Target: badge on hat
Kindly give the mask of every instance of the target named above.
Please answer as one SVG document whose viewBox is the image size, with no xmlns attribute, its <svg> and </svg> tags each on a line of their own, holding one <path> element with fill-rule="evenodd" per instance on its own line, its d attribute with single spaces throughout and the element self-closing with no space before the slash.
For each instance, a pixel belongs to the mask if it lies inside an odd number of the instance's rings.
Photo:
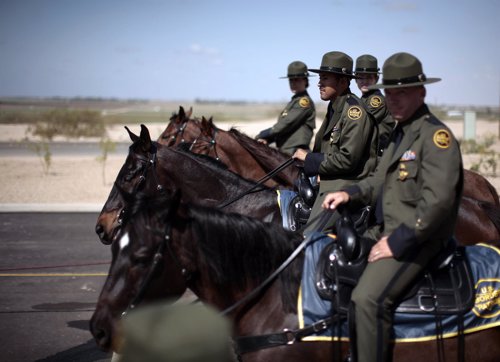
<svg viewBox="0 0 500 362">
<path fill-rule="evenodd" d="M 299 101 L 299 103 L 300 107 L 305 108 L 309 107 L 310 106 L 310 102 L 308 98 L 306 97 L 302 97 Z"/>
<path fill-rule="evenodd" d="M 451 142 L 451 137 L 450 133 L 446 130 L 444 129 L 440 129 L 435 132 L 433 136 L 433 140 L 436 146 L 440 148 L 445 149 L 449 147 Z"/>
<path fill-rule="evenodd" d="M 352 106 L 349 108 L 347 113 L 349 118 L 353 120 L 359 120 L 362 116 L 362 111 L 360 107 L 356 106 Z"/>
</svg>

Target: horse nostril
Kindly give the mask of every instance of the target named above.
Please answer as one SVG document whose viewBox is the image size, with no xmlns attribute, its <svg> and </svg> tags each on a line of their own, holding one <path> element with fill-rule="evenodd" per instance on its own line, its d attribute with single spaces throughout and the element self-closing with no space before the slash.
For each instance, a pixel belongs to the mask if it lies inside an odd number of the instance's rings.
<svg viewBox="0 0 500 362">
<path fill-rule="evenodd" d="M 95 228 L 95 232 L 100 236 L 103 233 L 104 229 L 102 225 L 101 224 L 97 224 Z"/>
</svg>

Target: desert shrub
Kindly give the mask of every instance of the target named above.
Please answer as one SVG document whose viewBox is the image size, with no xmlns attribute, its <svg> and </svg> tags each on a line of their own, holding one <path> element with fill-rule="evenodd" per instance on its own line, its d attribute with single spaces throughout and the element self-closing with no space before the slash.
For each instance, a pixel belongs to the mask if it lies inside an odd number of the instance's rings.
<svg viewBox="0 0 500 362">
<path fill-rule="evenodd" d="M 87 110 L 52 109 L 41 114 L 39 120 L 33 125 L 29 126 L 28 133 L 46 140 L 51 140 L 56 136 L 63 136 L 68 138 L 89 137 L 103 137 L 105 133 L 105 126 L 100 113 L 96 111 Z"/>
<path fill-rule="evenodd" d="M 463 154 L 478 154 L 479 158 L 477 162 L 473 162 L 470 167 L 471 170 L 487 176 L 496 176 L 498 163 L 500 160 L 500 156 L 493 150 L 489 148 L 494 144 L 495 144 L 496 138 L 495 136 L 488 136 L 481 139 L 462 140 L 460 143 L 460 147 Z"/>
</svg>

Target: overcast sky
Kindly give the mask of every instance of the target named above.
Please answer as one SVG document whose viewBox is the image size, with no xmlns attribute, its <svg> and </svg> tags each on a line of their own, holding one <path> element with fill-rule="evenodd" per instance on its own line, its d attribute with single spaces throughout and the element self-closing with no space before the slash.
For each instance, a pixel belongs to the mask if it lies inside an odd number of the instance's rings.
<svg viewBox="0 0 500 362">
<path fill-rule="evenodd" d="M 210 100 L 285 101 L 290 97 L 287 81 L 278 78 L 285 75 L 288 64 L 295 60 L 302 60 L 311 68 L 319 68 L 323 53 L 334 50 L 343 51 L 355 60 L 360 54 L 370 53 L 378 58 L 380 68 L 386 58 L 396 52 L 405 51 L 415 55 L 422 61 L 427 77 L 442 77 L 442 82 L 428 85 L 428 103 L 468 105 L 500 105 L 500 0 L 397 0 L 393 1 L 305 0 L 226 0 L 0 0 L 0 96 L 35 96 L 140 98 L 167 100 L 193 100 L 197 98 Z M 317 78 L 312 78 L 309 93 L 318 102 Z M 358 95 L 358 88 L 353 82 L 351 88 Z"/>
</svg>

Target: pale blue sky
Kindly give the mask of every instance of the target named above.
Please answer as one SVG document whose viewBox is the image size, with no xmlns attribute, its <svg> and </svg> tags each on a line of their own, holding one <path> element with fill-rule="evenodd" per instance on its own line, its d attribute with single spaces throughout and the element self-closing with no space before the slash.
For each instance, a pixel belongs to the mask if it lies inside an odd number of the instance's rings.
<svg viewBox="0 0 500 362">
<path fill-rule="evenodd" d="M 286 101 L 290 96 L 287 81 L 280 79 L 291 61 L 302 60 L 311 68 L 319 67 L 323 53 L 334 50 L 342 51 L 355 58 L 368 52 L 378 58 L 380 68 L 387 56 L 404 50 L 415 55 L 422 61 L 427 77 L 441 77 L 444 81 L 427 86 L 429 103 L 468 105 L 498 105 L 500 101 L 500 0 L 390 0 L 386 1 L 312 0 L 255 0 L 249 1 L 195 0 L 0 0 L 0 96 L 36 96 L 140 98 L 170 100 L 218 99 L 256 101 Z M 310 93 L 314 100 L 319 100 L 315 77 L 311 79 Z M 350 89 L 360 94 L 353 82 Z"/>
</svg>

